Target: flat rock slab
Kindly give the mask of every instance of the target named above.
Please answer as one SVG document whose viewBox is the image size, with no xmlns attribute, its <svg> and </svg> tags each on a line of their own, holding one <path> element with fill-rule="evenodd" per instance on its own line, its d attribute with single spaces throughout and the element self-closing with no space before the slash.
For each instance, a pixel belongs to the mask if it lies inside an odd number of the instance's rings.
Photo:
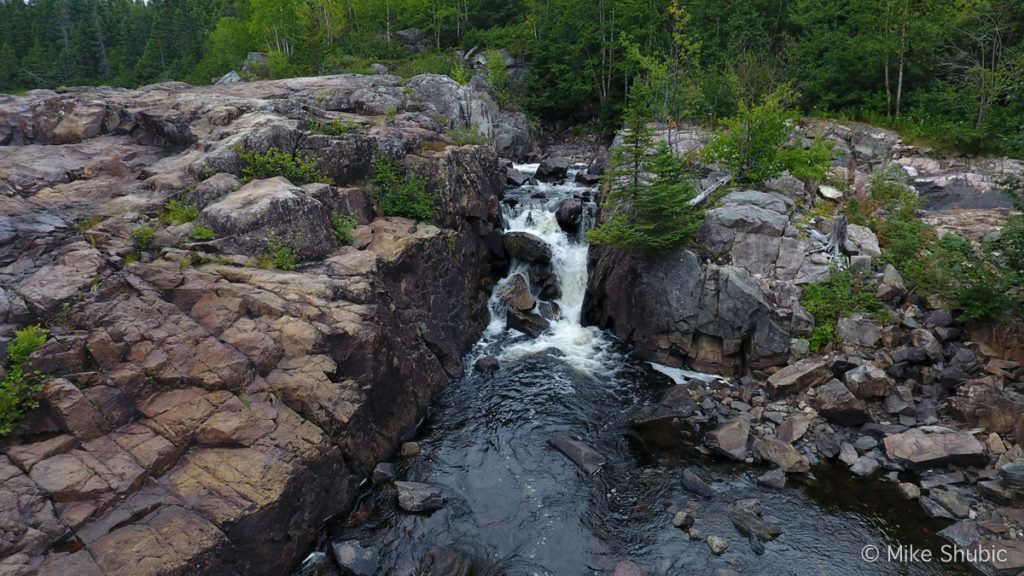
<svg viewBox="0 0 1024 576">
<path fill-rule="evenodd" d="M 548 443 L 568 458 L 587 475 L 594 475 L 606 463 L 606 459 L 599 453 L 583 442 L 566 436 L 554 436 L 548 440 Z"/>
<path fill-rule="evenodd" d="M 827 360 L 819 358 L 807 358 L 790 365 L 769 376 L 767 383 L 768 392 L 775 397 L 794 394 L 798 393 L 808 388 L 820 385 L 829 380 L 831 376 Z"/>
<path fill-rule="evenodd" d="M 926 468 L 948 464 L 971 466 L 984 466 L 988 461 L 984 445 L 971 434 L 938 427 L 923 427 L 887 436 L 884 441 L 887 456 L 912 468 Z"/>
<path fill-rule="evenodd" d="M 411 512 L 424 512 L 436 510 L 444 506 L 445 498 L 440 488 L 427 484 L 413 482 L 397 481 L 393 483 L 398 490 L 399 504 L 402 509 Z"/>
</svg>

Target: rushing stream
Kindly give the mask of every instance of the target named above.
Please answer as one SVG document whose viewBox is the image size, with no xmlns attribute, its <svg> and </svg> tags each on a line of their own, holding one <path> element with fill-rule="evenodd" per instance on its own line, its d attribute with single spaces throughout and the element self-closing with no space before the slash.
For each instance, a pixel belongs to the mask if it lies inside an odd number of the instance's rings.
<svg viewBox="0 0 1024 576">
<path fill-rule="evenodd" d="M 628 352 L 602 331 L 579 324 L 586 279 L 587 245 L 561 232 L 553 214 L 562 198 L 594 192 L 574 185 L 528 185 L 507 194 L 518 202 L 503 203 L 507 230 L 532 232 L 549 244 L 561 294 L 553 303 L 559 313 L 548 332 L 535 339 L 506 328 L 504 304 L 492 297 L 492 322 L 467 360 L 466 374 L 449 385 L 418 433 L 421 455 L 395 459 L 398 479 L 432 484 L 444 490 L 446 505 L 432 513 L 407 514 L 396 505 L 396 489 L 389 484 L 365 488 L 351 513 L 326 530 L 318 569 L 306 568 L 305 573 L 325 573 L 333 542 L 357 540 L 377 565 L 376 575 L 418 575 L 421 560 L 432 547 L 453 550 L 473 563 L 475 574 L 542 575 L 604 574 L 619 560 L 632 559 L 654 575 L 714 574 L 719 567 L 745 574 L 785 575 L 928 574 L 967 573 L 963 567 L 937 564 L 867 563 L 860 558 L 864 545 L 910 545 L 938 550 L 943 543 L 933 532 L 942 527 L 925 517 L 916 503 L 901 500 L 893 483 L 854 480 L 845 468 L 817 467 L 811 479 L 792 478 L 784 490 L 765 488 L 753 479 L 765 470 L 704 457 L 682 442 L 670 449 L 654 447 L 630 431 L 629 415 L 674 383 L 666 376 L 628 357 Z M 729 509 L 736 500 L 753 497 L 762 501 L 766 516 L 783 529 L 782 537 L 766 543 L 763 555 L 757 555 L 730 522 Z M 587 476 L 547 442 L 555 434 L 581 438 L 608 461 L 594 476 Z M 676 510 L 691 511 L 702 534 L 722 536 L 730 544 L 723 556 L 714 556 L 704 542 L 692 541 L 669 521 Z M 690 467 L 714 487 L 714 496 L 704 499 L 684 490 L 680 476 Z M 482 374 L 472 369 L 475 359 L 494 354 L 501 364 L 496 374 Z M 513 264 L 509 275 L 528 273 L 525 265 Z"/>
</svg>

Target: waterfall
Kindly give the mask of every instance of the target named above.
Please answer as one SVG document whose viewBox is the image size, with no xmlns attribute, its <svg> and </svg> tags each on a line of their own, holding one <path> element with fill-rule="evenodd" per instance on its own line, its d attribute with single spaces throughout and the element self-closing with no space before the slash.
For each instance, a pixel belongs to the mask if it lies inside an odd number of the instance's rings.
<svg viewBox="0 0 1024 576">
<path fill-rule="evenodd" d="M 555 213 L 562 201 L 573 196 L 592 195 L 595 189 L 574 184 L 575 170 L 571 170 L 565 184 L 537 183 L 509 191 L 508 196 L 517 202 L 503 203 L 503 217 L 505 232 L 527 232 L 539 238 L 547 244 L 551 252 L 551 270 L 559 284 L 560 296 L 552 301 L 559 313 L 550 321 L 551 327 L 537 338 L 509 337 L 505 320 L 507 308 L 496 296 L 515 275 L 520 275 L 529 281 L 529 269 L 524 263 L 513 261 L 507 277 L 497 284 L 489 302 L 491 321 L 477 349 L 478 356 L 491 352 L 501 360 L 510 360 L 556 348 L 569 365 L 592 374 L 609 374 L 618 364 L 617 355 L 611 351 L 611 341 L 601 330 L 581 325 L 581 316 L 587 283 L 588 246 L 585 240 L 585 231 L 593 221 L 594 204 L 587 202 L 582 219 L 583 234 L 576 238 L 560 229 Z M 516 169 L 527 174 L 536 173 L 537 165 L 516 165 Z M 532 292 L 539 306 L 543 303 L 534 287 Z"/>
</svg>

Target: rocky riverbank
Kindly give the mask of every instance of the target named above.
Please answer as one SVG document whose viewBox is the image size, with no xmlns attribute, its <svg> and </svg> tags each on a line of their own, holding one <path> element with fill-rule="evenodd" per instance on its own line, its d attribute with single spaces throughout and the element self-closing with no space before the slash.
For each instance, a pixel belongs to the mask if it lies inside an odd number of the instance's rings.
<svg viewBox="0 0 1024 576">
<path fill-rule="evenodd" d="M 849 225 L 846 251 L 850 267 L 875 279 L 888 319 L 860 315 L 840 319 L 836 328 L 837 344 L 829 355 L 812 355 L 805 339 L 814 328 L 814 318 L 801 306 L 801 286 L 828 278 L 831 264 L 807 230 L 812 226 L 829 233 L 832 222 L 811 219 L 810 208 L 844 193 L 782 176 L 755 189 L 733 191 L 712 202 L 693 248 L 650 260 L 603 247 L 592 249 L 585 317 L 631 344 L 637 357 L 673 367 L 690 367 L 727 376 L 717 383 L 676 374 L 676 384 L 659 403 L 641 410 L 633 418 L 638 431 L 678 429 L 670 438 L 687 439 L 706 454 L 765 467 L 759 482 L 782 489 L 788 475 L 813 475 L 817 464 L 835 460 L 848 466 L 852 475 L 895 482 L 908 500 L 916 500 L 929 516 L 949 522 L 941 534 L 962 549 L 994 548 L 1007 551 L 1002 560 L 975 562 L 987 574 L 1015 574 L 1024 568 L 1024 504 L 1017 469 L 1024 465 L 1024 369 L 1020 362 L 1020 323 L 964 324 L 956 322 L 940 298 L 909 292 L 897 269 L 880 262 L 879 241 L 868 227 Z M 896 135 L 876 128 L 814 122 L 800 127 L 795 136 L 822 135 L 833 142 L 833 172 L 852 192 L 864 189 L 876 174 L 899 169 L 923 197 L 923 219 L 977 240 L 996 232 L 1010 214 L 1010 201 L 995 186 L 1000 176 L 1023 172 L 1019 161 L 949 159 L 903 144 Z M 680 151 L 699 150 L 707 136 L 699 130 L 659 132 Z"/>
<path fill-rule="evenodd" d="M 336 76 L 198 88 L 172 82 L 136 90 L 78 89 L 61 93 L 41 91 L 0 99 L 0 333 L 7 342 L 16 327 L 43 322 L 51 339 L 31 357 L 31 366 L 46 375 L 40 404 L 2 444 L 0 571 L 5 574 L 287 574 L 308 551 L 323 520 L 347 507 L 360 480 L 411 431 L 440 386 L 461 369 L 462 356 L 487 322 L 487 297 L 503 263 L 498 205 L 503 189 L 494 147 L 454 145 L 449 129 L 470 129 L 502 142 L 500 153 L 514 156 L 530 143 L 524 116 L 501 112 L 488 95 L 443 77 Z M 365 183 L 372 161 L 383 153 L 425 178 L 439 204 L 434 225 L 380 214 Z M 240 152 L 275 150 L 312 159 L 330 183 L 298 185 L 280 177 L 244 182 Z M 293 270 L 254 267 L 274 237 L 287 239 Z M 173 199 L 199 210 L 194 222 L 176 223 L 156 218 Z M 330 218 L 342 212 L 358 220 L 350 246 L 336 242 Z M 194 234 L 199 226 L 213 230 L 216 240 Z M 147 228 L 151 239 L 141 243 L 139 230 Z"/>
</svg>

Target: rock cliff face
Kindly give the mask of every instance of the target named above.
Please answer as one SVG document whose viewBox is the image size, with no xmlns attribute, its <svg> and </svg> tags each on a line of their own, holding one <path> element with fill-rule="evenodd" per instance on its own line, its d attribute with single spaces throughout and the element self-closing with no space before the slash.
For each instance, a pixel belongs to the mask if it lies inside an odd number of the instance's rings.
<svg viewBox="0 0 1024 576">
<path fill-rule="evenodd" d="M 442 123 L 496 136 L 510 124 L 487 97 L 442 77 L 337 76 L 199 88 L 173 83 L 129 91 L 36 92 L 0 101 L 0 337 L 5 344 L 16 327 L 37 321 L 49 325 L 52 338 L 31 357 L 32 366 L 47 375 L 39 410 L 31 412 L 0 450 L 0 573 L 13 575 L 286 574 L 308 550 L 322 522 L 351 502 L 355 485 L 412 430 L 439 387 L 461 367 L 462 356 L 487 322 L 486 304 L 500 247 L 498 155 L 492 146 L 451 146 Z M 383 153 L 403 160 L 406 167 L 426 176 L 439 205 L 435 224 L 377 216 L 371 194 L 361 186 L 375 155 Z M 311 156 L 334 183 L 299 186 L 281 177 L 242 184 L 238 146 L 251 150 L 279 149 Z M 250 265 L 270 233 L 291 237 L 300 265 L 292 271 L 260 269 Z M 161 224 L 153 216 L 172 198 L 202 209 L 199 220 L 219 236 L 209 243 L 191 240 L 195 224 Z M 342 210 L 359 221 L 352 246 L 338 246 L 329 227 L 331 215 Z M 307 121 L 354 123 L 343 135 L 309 132 Z M 151 247 L 137 246 L 131 232 L 144 224 L 156 228 Z M 522 142 L 519 133 L 498 141 Z"/>
</svg>

